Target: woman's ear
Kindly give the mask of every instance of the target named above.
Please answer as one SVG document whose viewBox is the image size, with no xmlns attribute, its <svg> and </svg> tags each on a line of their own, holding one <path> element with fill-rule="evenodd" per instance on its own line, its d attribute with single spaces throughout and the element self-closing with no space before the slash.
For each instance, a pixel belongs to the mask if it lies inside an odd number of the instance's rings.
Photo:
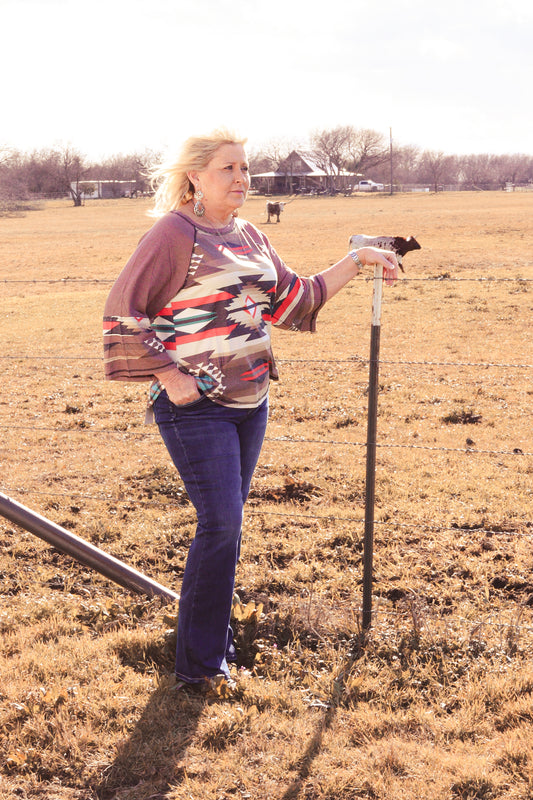
<svg viewBox="0 0 533 800">
<path fill-rule="evenodd" d="M 187 173 L 187 177 L 188 177 L 190 182 L 192 183 L 195 188 L 197 187 L 199 178 L 198 173 L 197 171 L 195 171 Z"/>
</svg>

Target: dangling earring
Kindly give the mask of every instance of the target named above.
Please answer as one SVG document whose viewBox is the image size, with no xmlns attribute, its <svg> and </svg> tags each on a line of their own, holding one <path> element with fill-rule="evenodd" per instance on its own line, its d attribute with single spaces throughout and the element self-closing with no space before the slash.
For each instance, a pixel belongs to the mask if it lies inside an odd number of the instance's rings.
<svg viewBox="0 0 533 800">
<path fill-rule="evenodd" d="M 195 203 L 193 208 L 194 214 L 198 217 L 203 217 L 205 213 L 205 208 L 201 201 L 204 196 L 203 192 L 199 189 L 196 189 L 194 196 Z"/>
</svg>

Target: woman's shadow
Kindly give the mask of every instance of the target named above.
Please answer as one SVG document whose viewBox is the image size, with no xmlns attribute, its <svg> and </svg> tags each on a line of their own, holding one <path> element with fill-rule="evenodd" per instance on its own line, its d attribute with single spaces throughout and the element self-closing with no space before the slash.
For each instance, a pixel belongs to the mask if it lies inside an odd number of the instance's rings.
<svg viewBox="0 0 533 800">
<path fill-rule="evenodd" d="M 173 674 L 169 667 L 168 642 L 155 661 L 163 666 L 159 684 L 152 694 L 140 717 L 126 739 L 119 744 L 112 764 L 103 772 L 101 780 L 93 789 L 97 800 L 107 800 L 124 795 L 133 800 L 143 800 L 147 797 L 164 798 L 171 784 L 175 785 L 186 775 L 184 757 L 188 746 L 194 737 L 199 719 L 208 700 L 205 695 L 188 693 L 177 689 Z M 144 671 L 140 665 L 146 665 L 146 652 L 133 653 L 130 648 L 127 656 L 122 654 L 131 665 L 135 662 L 138 669 Z M 131 708 L 133 716 L 137 709 Z"/>
</svg>

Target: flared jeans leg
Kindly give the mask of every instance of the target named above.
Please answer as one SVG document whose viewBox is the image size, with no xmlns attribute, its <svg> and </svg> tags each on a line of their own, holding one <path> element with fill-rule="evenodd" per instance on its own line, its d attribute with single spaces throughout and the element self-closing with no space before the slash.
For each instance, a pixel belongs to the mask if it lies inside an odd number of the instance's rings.
<svg viewBox="0 0 533 800">
<path fill-rule="evenodd" d="M 190 546 L 182 583 L 179 610 L 175 670 L 178 677 L 193 682 L 222 673 L 229 675 L 226 657 L 231 646 L 230 620 L 235 578 L 235 571 L 240 551 L 243 508 L 264 438 L 268 413 L 267 401 L 255 409 L 239 409 L 220 406 L 203 397 L 193 404 L 174 406 L 163 391 L 154 404 L 155 417 L 163 439 L 197 513 L 196 534 Z"/>
</svg>

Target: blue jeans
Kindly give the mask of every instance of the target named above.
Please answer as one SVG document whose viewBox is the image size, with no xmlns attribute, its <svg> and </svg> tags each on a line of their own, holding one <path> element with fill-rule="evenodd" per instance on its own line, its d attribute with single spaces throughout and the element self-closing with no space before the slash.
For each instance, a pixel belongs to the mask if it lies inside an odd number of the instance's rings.
<svg viewBox="0 0 533 800">
<path fill-rule="evenodd" d="M 197 516 L 196 533 L 190 547 L 183 577 L 179 607 L 175 672 L 178 677 L 189 682 L 197 682 L 220 673 L 229 676 L 227 659 L 235 659 L 230 622 L 236 567 L 240 552 L 243 507 L 264 438 L 268 414 L 267 399 L 257 408 L 235 408 L 218 405 L 204 396 L 192 403 L 181 406 L 173 405 L 164 390 L 154 402 L 155 420 L 171 457 L 180 474 Z"/>
</svg>

